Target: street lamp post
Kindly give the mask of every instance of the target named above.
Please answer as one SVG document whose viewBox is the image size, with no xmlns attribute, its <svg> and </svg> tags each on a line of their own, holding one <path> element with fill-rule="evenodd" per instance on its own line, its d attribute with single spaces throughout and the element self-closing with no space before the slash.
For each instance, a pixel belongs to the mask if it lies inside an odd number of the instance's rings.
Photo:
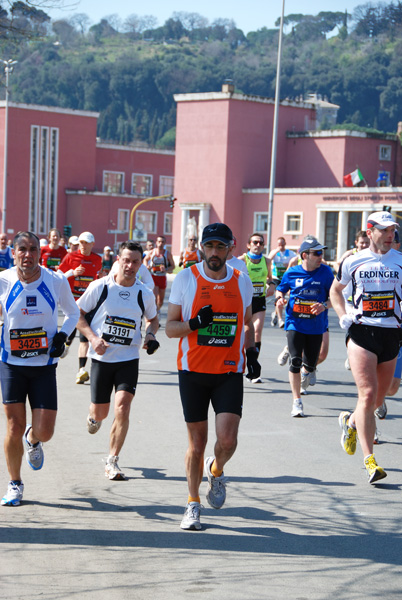
<svg viewBox="0 0 402 600">
<path fill-rule="evenodd" d="M 7 201 L 7 169 L 8 147 L 8 125 L 9 91 L 9 75 L 13 70 L 13 66 L 19 61 L 14 61 L 10 59 L 6 60 L 0 60 L 4 65 L 6 79 L 5 84 L 5 89 L 6 93 L 5 98 L 5 119 L 4 142 L 4 156 L 3 179 L 3 192 L 2 215 L 2 223 L 1 232 L 6 233 L 6 223 Z"/>
<path fill-rule="evenodd" d="M 277 62 L 275 98 L 274 112 L 273 133 L 272 138 L 271 161 L 269 196 L 268 216 L 267 227 L 267 251 L 269 252 L 271 248 L 272 226 L 273 201 L 274 195 L 276 168 L 277 145 L 278 129 L 278 121 L 280 97 L 280 73 L 281 65 L 282 45 L 284 17 L 285 4 L 285 0 L 282 0 L 282 12 L 280 21 L 280 25 Z"/>
</svg>

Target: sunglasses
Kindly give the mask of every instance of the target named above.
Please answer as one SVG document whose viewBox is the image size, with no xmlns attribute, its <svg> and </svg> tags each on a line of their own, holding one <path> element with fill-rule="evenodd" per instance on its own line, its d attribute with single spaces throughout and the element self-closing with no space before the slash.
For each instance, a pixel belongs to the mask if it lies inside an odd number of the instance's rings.
<svg viewBox="0 0 402 600">
<path fill-rule="evenodd" d="M 264 242 L 262 241 L 256 241 L 252 240 L 251 243 L 255 245 L 264 245 Z"/>
<path fill-rule="evenodd" d="M 316 257 L 322 256 L 323 252 L 322 250 L 319 250 L 315 251 L 309 251 L 309 254 L 312 254 L 314 256 L 318 256 Z"/>
</svg>

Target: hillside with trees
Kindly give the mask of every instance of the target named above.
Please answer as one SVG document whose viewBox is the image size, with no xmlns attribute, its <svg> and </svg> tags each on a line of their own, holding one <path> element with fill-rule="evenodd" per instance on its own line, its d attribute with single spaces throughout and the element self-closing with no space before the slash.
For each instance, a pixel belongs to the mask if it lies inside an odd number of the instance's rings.
<svg viewBox="0 0 402 600">
<path fill-rule="evenodd" d="M 141 142 L 160 147 L 174 147 L 176 111 L 173 94 L 218 91 L 226 78 L 233 79 L 237 92 L 274 97 L 279 29 L 263 28 L 245 35 L 231 19 L 219 19 L 211 23 L 198 13 L 175 13 L 161 27 L 154 16 L 140 17 L 134 14 L 122 22 L 117 15 L 109 15 L 92 26 L 86 14 L 77 14 L 67 20 L 51 21 L 44 11 L 22 2 L 15 2 L 9 11 L 0 7 L 0 42 L 2 58 L 18 60 L 10 81 L 10 98 L 15 101 L 99 112 L 98 135 L 104 140 L 125 144 Z M 281 97 L 300 98 L 316 92 L 339 106 L 338 123 L 395 133 L 402 111 L 402 2 L 361 4 L 352 14 L 340 12 L 321 12 L 317 15 L 290 14 L 286 16 L 281 79 Z"/>
</svg>

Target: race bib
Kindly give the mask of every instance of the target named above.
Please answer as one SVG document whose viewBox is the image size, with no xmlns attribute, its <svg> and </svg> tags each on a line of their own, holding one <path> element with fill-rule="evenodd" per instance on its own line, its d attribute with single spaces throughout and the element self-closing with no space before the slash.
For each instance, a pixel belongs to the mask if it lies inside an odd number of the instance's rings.
<svg viewBox="0 0 402 600">
<path fill-rule="evenodd" d="M 294 304 L 293 309 L 294 317 L 299 318 L 306 318 L 310 319 L 315 317 L 315 315 L 311 313 L 311 306 L 316 303 L 313 301 L 296 298 Z"/>
<path fill-rule="evenodd" d="M 10 330 L 10 340 L 11 354 L 17 357 L 26 359 L 35 357 L 41 354 L 46 354 L 48 350 L 48 345 L 47 332 L 39 327 L 38 328 L 28 329 L 14 329 Z"/>
<path fill-rule="evenodd" d="M 236 334 L 238 317 L 236 313 L 213 313 L 213 323 L 204 328 L 198 330 L 197 344 L 201 346 L 227 347 L 231 347 L 234 341 Z"/>
<path fill-rule="evenodd" d="M 367 317 L 374 318 L 390 317 L 394 316 L 394 308 L 395 304 L 394 291 L 377 292 L 364 292 L 362 295 L 362 314 Z"/>
<path fill-rule="evenodd" d="M 136 328 L 136 324 L 134 320 L 113 316 L 107 316 L 102 328 L 102 338 L 109 343 L 120 345 L 130 345 L 133 339 Z"/>
<path fill-rule="evenodd" d="M 75 296 L 79 295 L 79 296 L 83 294 L 86 290 L 91 282 L 93 281 L 93 277 L 77 276 L 74 280 L 73 288 L 73 292 Z"/>
<path fill-rule="evenodd" d="M 57 257 L 49 257 L 47 260 L 47 268 L 51 269 L 52 270 L 56 270 L 56 266 L 57 267 L 60 265 L 61 259 Z"/>
<path fill-rule="evenodd" d="M 263 282 L 253 282 L 253 297 L 259 297 L 264 295 L 264 287 L 265 287 Z"/>
</svg>

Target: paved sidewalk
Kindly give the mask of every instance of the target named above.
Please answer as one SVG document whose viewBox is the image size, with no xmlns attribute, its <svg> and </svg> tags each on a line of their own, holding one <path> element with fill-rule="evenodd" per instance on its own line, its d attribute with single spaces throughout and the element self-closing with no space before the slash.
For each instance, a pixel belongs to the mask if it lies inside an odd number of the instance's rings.
<svg viewBox="0 0 402 600">
<path fill-rule="evenodd" d="M 375 449 L 378 462 L 387 470 L 388 478 L 375 487 L 367 483 L 360 446 L 353 458 L 345 454 L 340 447 L 339 411 L 354 407 L 356 390 L 350 372 L 344 369 L 345 354 L 344 337 L 332 312 L 329 359 L 319 368 L 317 385 L 303 398 L 306 419 L 290 418 L 291 398 L 286 367 L 280 367 L 275 359 L 285 343 L 284 331 L 270 327 L 268 314 L 262 345 L 263 384 L 245 384 L 244 417 L 240 427 L 239 448 L 224 472 L 229 478 L 227 503 L 220 511 L 210 509 L 204 497 L 206 482 L 202 488 L 204 506 L 201 532 L 184 532 L 178 528 L 188 496 L 183 466 L 187 440 L 177 386 L 176 359 L 177 340 L 168 340 L 162 330 L 159 335 L 161 348 L 153 357 L 142 353 L 138 391 L 134 402 L 129 434 L 119 464 L 129 478 L 126 482 L 106 480 L 102 460 L 107 455 L 111 415 L 96 435 L 88 435 L 85 422 L 89 403 L 89 385 L 75 385 L 78 339 L 58 368 L 59 410 L 55 436 L 45 447 L 44 469 L 36 473 L 23 464 L 25 495 L 20 507 L 0 507 L 1 589 L 3 598 L 53 600 L 70 599 L 125 600 L 217 598 L 230 600 L 271 599 L 331 599 L 401 598 L 402 529 L 401 410 L 400 395 L 388 401 L 388 417 L 379 424 L 381 444 Z M 1 494 L 5 492 L 8 478 L 2 451 L 0 456 Z M 212 454 L 214 434 L 211 420 L 208 452 Z M 4 440 L 5 420 L 1 411 L 0 432 Z"/>
</svg>

